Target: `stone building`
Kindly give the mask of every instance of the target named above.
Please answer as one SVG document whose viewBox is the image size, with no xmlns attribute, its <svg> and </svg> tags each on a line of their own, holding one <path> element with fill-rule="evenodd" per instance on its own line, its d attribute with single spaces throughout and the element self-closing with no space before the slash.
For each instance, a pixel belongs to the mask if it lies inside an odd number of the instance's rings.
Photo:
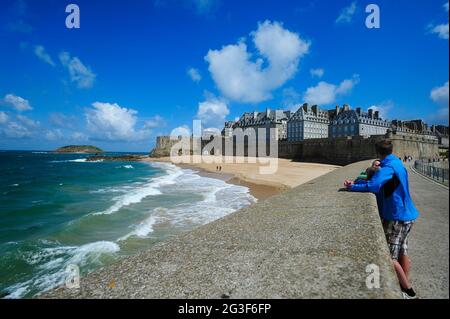
<svg viewBox="0 0 450 319">
<path fill-rule="evenodd" d="M 393 120 L 391 125 L 394 132 L 395 131 L 405 133 L 417 134 L 426 135 L 436 135 L 434 131 L 433 130 L 433 126 L 430 126 L 423 121 L 423 120 L 418 119 L 416 120 Z"/>
<path fill-rule="evenodd" d="M 448 126 L 440 125 L 433 125 L 429 128 L 438 139 L 440 147 L 441 146 L 448 148 L 449 146 L 449 128 Z"/>
<path fill-rule="evenodd" d="M 320 138 L 328 138 L 329 112 L 324 110 L 319 109 L 317 105 L 309 106 L 306 102 L 291 116 L 287 123 L 287 141 L 299 141 L 307 139 Z"/>
<path fill-rule="evenodd" d="M 266 138 L 269 139 L 270 135 L 270 129 L 275 127 L 276 131 L 278 140 L 285 140 L 287 137 L 287 122 L 291 115 L 291 111 L 278 110 L 274 110 L 266 109 L 266 112 L 247 112 L 242 115 L 237 121 L 233 122 L 226 122 L 225 127 L 223 131 L 223 136 L 232 136 L 232 129 L 239 128 L 244 129 L 251 128 L 255 129 L 256 134 L 258 133 L 258 129 L 262 128 L 266 129 Z"/>
<path fill-rule="evenodd" d="M 330 121 L 329 130 L 329 137 L 333 138 L 337 137 L 352 136 L 364 136 L 381 135 L 386 134 L 391 127 L 391 123 L 386 120 L 384 120 L 379 116 L 379 112 L 369 109 L 368 112 L 363 112 L 360 107 L 353 110 L 346 103 L 342 108 L 337 107 L 334 111 L 335 117 Z"/>
<path fill-rule="evenodd" d="M 449 126 L 441 125 L 431 125 L 431 131 L 442 136 L 444 136 L 448 137 L 449 135 Z"/>
<path fill-rule="evenodd" d="M 224 127 L 222 131 L 222 135 L 225 137 L 232 137 L 233 133 L 233 127 L 235 123 L 234 121 L 227 121 L 226 123 L 225 121 Z"/>
</svg>

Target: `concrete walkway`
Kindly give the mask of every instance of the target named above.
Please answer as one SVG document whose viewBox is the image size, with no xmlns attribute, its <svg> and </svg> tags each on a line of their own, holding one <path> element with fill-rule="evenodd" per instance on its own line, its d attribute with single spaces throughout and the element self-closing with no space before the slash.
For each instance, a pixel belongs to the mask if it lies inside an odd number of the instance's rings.
<svg viewBox="0 0 450 319">
<path fill-rule="evenodd" d="M 422 176 L 410 169 L 409 172 L 411 194 L 415 204 L 421 214 L 412 230 L 409 243 L 410 251 L 410 256 L 412 263 L 411 275 L 411 280 L 419 298 L 449 298 L 449 190 L 446 188 Z"/>
</svg>

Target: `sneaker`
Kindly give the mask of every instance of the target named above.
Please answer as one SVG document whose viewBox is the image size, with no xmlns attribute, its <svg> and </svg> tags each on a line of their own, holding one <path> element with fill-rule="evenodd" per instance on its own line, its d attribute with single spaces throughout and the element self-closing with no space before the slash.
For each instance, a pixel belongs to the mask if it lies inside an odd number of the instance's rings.
<svg viewBox="0 0 450 319">
<path fill-rule="evenodd" d="M 418 299 L 417 295 L 412 296 L 407 293 L 403 291 L 402 290 L 403 299 Z"/>
</svg>

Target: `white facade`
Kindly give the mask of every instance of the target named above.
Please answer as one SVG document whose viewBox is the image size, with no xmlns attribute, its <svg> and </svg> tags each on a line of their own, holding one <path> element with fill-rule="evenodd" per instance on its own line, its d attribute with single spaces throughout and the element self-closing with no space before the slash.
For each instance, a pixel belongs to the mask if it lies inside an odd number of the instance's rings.
<svg viewBox="0 0 450 319">
<path fill-rule="evenodd" d="M 276 131 L 277 139 L 282 140 L 286 139 L 287 135 L 287 122 L 290 117 L 290 111 L 276 110 L 272 110 L 268 109 L 264 112 L 251 112 L 245 113 L 241 116 L 239 120 L 235 122 L 232 126 L 233 129 L 237 128 L 241 128 L 245 130 L 247 128 L 253 128 L 258 135 L 258 129 L 266 129 L 266 139 L 270 139 L 270 129 L 274 128 Z M 228 130 L 224 130 L 223 133 L 225 134 L 231 132 Z M 226 124 L 227 128 L 230 128 L 230 123 Z"/>
<path fill-rule="evenodd" d="M 308 107 L 308 105 L 304 104 L 292 115 L 287 124 L 287 141 L 299 141 L 307 139 L 320 138 L 328 138 L 328 129 L 329 123 L 328 112 L 323 110 L 318 109 L 317 106 Z"/>
<path fill-rule="evenodd" d="M 361 109 L 351 110 L 347 107 L 340 111 L 330 123 L 329 130 L 329 136 L 333 138 L 337 137 L 354 136 L 360 136 L 383 135 L 387 133 L 391 126 L 391 122 L 379 118 L 378 112 L 373 112 L 370 108 L 367 113 L 361 111 Z"/>
</svg>

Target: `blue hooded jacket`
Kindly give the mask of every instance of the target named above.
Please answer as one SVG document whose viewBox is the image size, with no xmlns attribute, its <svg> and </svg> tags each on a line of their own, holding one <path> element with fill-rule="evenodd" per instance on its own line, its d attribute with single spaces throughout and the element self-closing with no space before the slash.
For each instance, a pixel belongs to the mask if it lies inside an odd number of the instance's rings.
<svg viewBox="0 0 450 319">
<path fill-rule="evenodd" d="M 418 217 L 419 213 L 414 205 L 410 195 L 409 188 L 408 174 L 406 169 L 400 160 L 396 156 L 391 154 L 381 161 L 381 167 L 371 179 L 367 181 L 352 185 L 349 191 L 362 192 L 371 192 L 376 194 L 378 206 L 381 218 L 388 221 L 413 221 Z"/>
</svg>

